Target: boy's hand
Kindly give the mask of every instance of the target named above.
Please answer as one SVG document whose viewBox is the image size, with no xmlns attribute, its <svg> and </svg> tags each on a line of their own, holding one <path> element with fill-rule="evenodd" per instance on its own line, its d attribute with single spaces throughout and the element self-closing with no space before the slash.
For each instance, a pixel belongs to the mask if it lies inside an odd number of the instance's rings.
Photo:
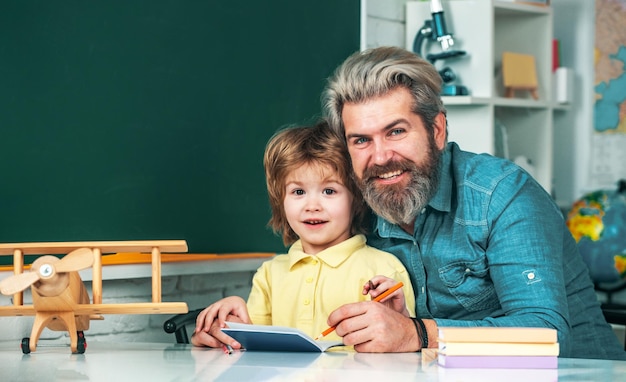
<svg viewBox="0 0 626 382">
<path fill-rule="evenodd" d="M 370 294 L 371 298 L 373 299 L 395 285 L 398 281 L 384 276 L 378 275 L 371 278 L 363 287 L 362 295 Z M 384 305 L 408 317 L 409 313 L 406 307 L 406 302 L 402 288 L 399 289 L 380 301 Z"/>
<path fill-rule="evenodd" d="M 220 347 L 224 345 L 229 345 L 234 349 L 240 349 L 242 345 L 220 330 L 226 326 L 226 321 L 240 322 L 249 324 L 251 323 L 245 302 L 242 298 L 235 296 L 231 296 L 218 301 L 206 308 L 197 316 L 195 329 L 191 339 L 192 345 L 199 346 Z"/>
</svg>

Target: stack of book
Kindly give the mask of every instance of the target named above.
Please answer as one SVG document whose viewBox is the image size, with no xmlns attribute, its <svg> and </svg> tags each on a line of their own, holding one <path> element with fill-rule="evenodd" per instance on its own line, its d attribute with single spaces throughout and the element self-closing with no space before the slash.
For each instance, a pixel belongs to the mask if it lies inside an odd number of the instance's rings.
<svg viewBox="0 0 626 382">
<path fill-rule="evenodd" d="M 497 368 L 520 369 L 556 369 L 558 364 L 559 347 L 556 330 L 547 328 L 511 327 L 439 327 L 439 346 L 437 360 L 439 365 L 448 368 Z"/>
</svg>

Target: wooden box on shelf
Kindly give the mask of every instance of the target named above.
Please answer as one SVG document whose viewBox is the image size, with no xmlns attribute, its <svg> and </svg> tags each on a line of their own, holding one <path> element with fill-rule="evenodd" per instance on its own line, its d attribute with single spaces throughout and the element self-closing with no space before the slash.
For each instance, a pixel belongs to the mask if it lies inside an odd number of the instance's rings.
<svg viewBox="0 0 626 382">
<path fill-rule="evenodd" d="M 503 82 L 505 90 L 505 95 L 508 99 L 514 97 L 516 91 L 529 91 L 534 100 L 538 100 L 536 67 L 535 66 L 535 58 L 531 55 L 508 52 L 503 52 L 502 57 Z"/>
</svg>

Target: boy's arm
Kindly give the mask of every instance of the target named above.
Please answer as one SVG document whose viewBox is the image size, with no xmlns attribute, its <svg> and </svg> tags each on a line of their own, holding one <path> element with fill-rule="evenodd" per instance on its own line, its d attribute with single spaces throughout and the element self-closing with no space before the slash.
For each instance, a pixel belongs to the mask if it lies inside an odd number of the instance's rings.
<svg viewBox="0 0 626 382">
<path fill-rule="evenodd" d="M 196 327 L 192 336 L 191 343 L 197 346 L 219 347 L 225 344 L 229 345 L 238 350 L 242 346 L 230 337 L 222 332 L 220 329 L 226 326 L 225 321 L 233 321 L 245 323 L 251 323 L 245 302 L 241 297 L 235 296 L 231 296 L 220 300 L 203 310 L 198 316 L 196 320 Z"/>
</svg>

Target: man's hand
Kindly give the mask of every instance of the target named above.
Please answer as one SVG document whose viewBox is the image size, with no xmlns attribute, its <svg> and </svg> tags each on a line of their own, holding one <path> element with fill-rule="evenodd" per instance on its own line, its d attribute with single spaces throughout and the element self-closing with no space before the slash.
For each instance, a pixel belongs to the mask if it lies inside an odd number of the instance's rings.
<svg viewBox="0 0 626 382">
<path fill-rule="evenodd" d="M 241 297 L 233 296 L 220 300 L 206 308 L 197 316 L 195 329 L 191 339 L 192 345 L 199 346 L 220 347 L 224 345 L 229 345 L 234 349 L 240 349 L 242 345 L 220 330 L 226 326 L 225 321 L 239 322 L 249 324 L 251 323 L 245 302 Z"/>
<path fill-rule="evenodd" d="M 413 321 L 404 315 L 393 310 L 381 303 L 369 301 L 343 305 L 331 313 L 328 319 L 329 326 L 336 326 L 335 332 L 342 337 L 344 345 L 354 345 L 355 350 L 359 352 L 412 352 L 420 350 L 420 343 Z"/>
</svg>

